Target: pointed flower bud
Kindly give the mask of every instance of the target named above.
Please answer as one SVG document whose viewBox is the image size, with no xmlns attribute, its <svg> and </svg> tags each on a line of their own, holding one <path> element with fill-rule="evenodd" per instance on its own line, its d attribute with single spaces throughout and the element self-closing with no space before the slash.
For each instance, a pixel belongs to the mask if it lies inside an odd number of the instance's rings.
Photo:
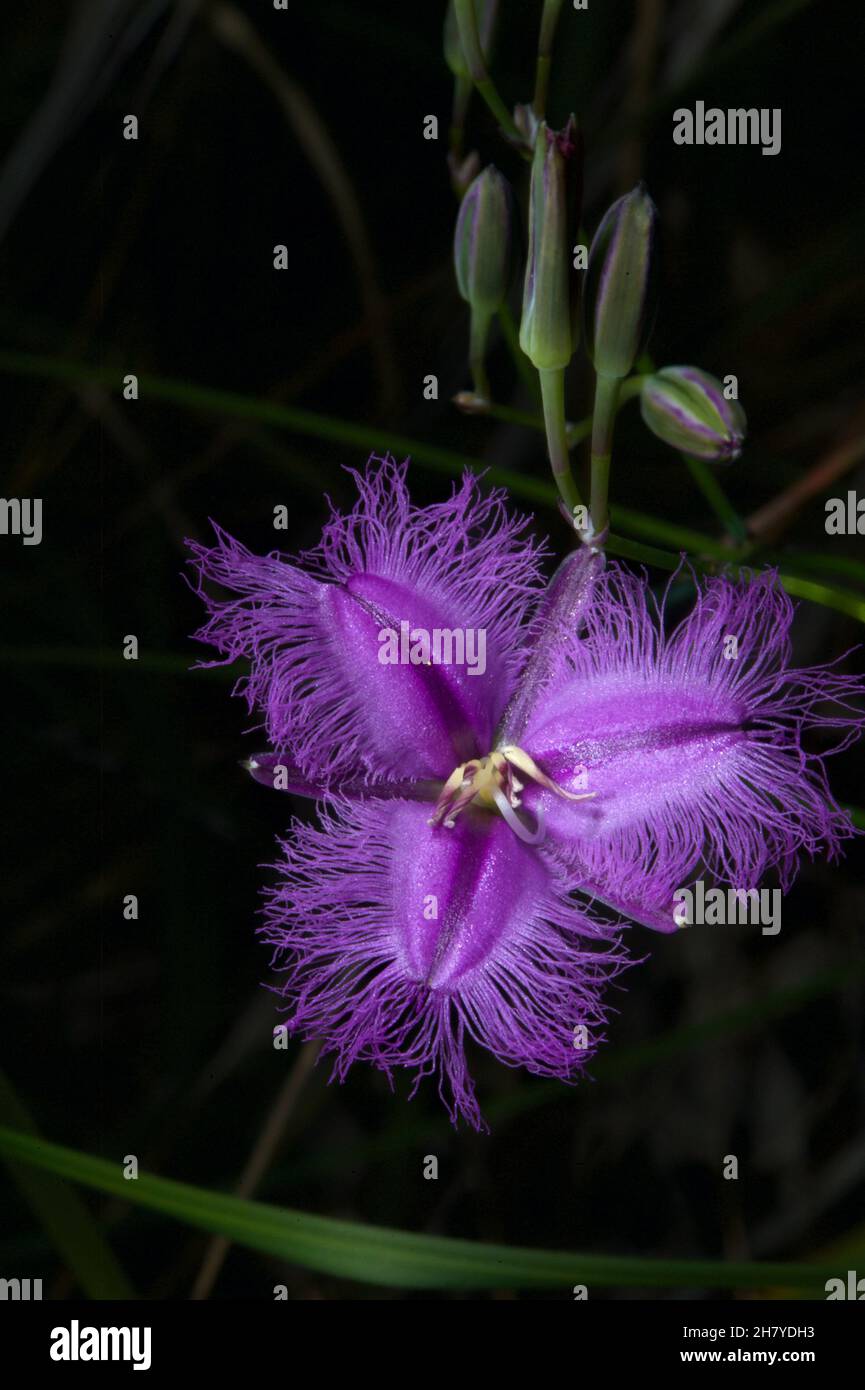
<svg viewBox="0 0 865 1390">
<path fill-rule="evenodd" d="M 647 377 L 641 390 L 641 413 L 646 425 L 658 438 L 680 451 L 704 460 L 733 462 L 741 452 L 747 428 L 745 413 L 738 401 L 725 399 L 722 384 L 711 374 L 689 366 L 674 366 L 665 368 Z"/>
<path fill-rule="evenodd" d="M 521 136 L 525 146 L 529 149 L 534 150 L 538 127 L 541 121 L 530 104 L 517 104 L 514 108 L 514 122 Z"/>
<path fill-rule="evenodd" d="M 657 211 L 641 182 L 629 193 L 614 202 L 601 221 L 590 248 L 584 295 L 584 318 L 587 350 L 599 377 L 624 378 L 631 370 L 651 331 L 656 307 L 656 261 L 655 250 Z"/>
<path fill-rule="evenodd" d="M 456 225 L 454 244 L 454 263 L 459 292 L 475 311 L 491 314 L 499 308 L 507 293 L 513 270 L 515 230 L 514 199 L 510 184 L 494 166 L 490 165 L 473 180 L 461 204 Z"/>
<path fill-rule="evenodd" d="M 461 201 L 480 171 L 480 157 L 475 149 L 463 157 L 452 149 L 448 154 L 448 163 L 453 189 Z"/>
<path fill-rule="evenodd" d="M 578 341 L 575 301 L 579 279 L 573 274 L 572 257 L 580 206 L 582 167 L 582 141 L 575 119 L 572 115 L 562 131 L 551 131 L 543 121 L 537 126 L 530 182 L 529 241 L 519 345 L 538 370 L 562 369 L 568 364 Z"/>
</svg>

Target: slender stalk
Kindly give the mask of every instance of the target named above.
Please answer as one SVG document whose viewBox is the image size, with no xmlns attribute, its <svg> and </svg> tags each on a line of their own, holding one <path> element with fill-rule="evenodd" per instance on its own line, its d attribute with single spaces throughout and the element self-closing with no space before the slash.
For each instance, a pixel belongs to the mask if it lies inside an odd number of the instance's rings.
<svg viewBox="0 0 865 1390">
<path fill-rule="evenodd" d="M 484 416 L 507 423 L 546 433 L 546 426 L 542 415 L 534 414 L 529 411 L 500 404 L 477 396 L 471 391 L 461 391 L 452 398 L 453 404 L 465 414 Z M 592 417 L 588 416 L 577 422 L 565 421 L 565 433 L 567 448 L 571 451 L 591 434 Z"/>
<path fill-rule="evenodd" d="M 553 368 L 539 370 L 543 409 L 549 456 L 554 479 L 560 494 L 569 512 L 573 515 L 575 507 L 582 505 L 580 494 L 571 471 L 564 404 L 564 368 Z"/>
<path fill-rule="evenodd" d="M 517 408 L 498 404 L 486 399 L 480 399 L 471 392 L 459 392 L 452 399 L 454 405 L 465 414 L 483 416 L 506 423 L 544 432 L 545 428 L 542 417 Z M 574 427 L 567 425 L 568 431 Z"/>
<path fill-rule="evenodd" d="M 487 69 L 479 34 L 473 0 L 455 0 L 455 11 L 461 44 L 473 82 L 501 127 L 507 134 L 522 144 L 523 137 L 501 98 Z"/>
<path fill-rule="evenodd" d="M 487 76 L 486 78 L 475 81 L 476 87 L 503 130 L 514 139 L 524 143 L 524 137 L 517 127 L 499 95 L 491 78 Z"/>
<path fill-rule="evenodd" d="M 572 450 L 578 444 L 591 435 L 592 425 L 592 416 L 590 415 L 577 422 L 569 422 L 566 427 L 568 447 Z"/>
<path fill-rule="evenodd" d="M 744 522 L 727 498 L 725 492 L 705 461 L 684 453 L 683 457 L 694 480 L 717 517 L 732 538 L 740 545 L 748 539 Z"/>
<path fill-rule="evenodd" d="M 519 375 L 530 395 L 540 404 L 540 395 L 536 373 L 530 361 L 520 346 L 518 329 L 509 306 L 506 302 L 498 311 L 499 325 Z"/>
<path fill-rule="evenodd" d="M 664 0 L 637 0 L 633 29 L 629 46 L 627 61 L 629 70 L 628 90 L 624 103 L 624 119 L 625 135 L 620 148 L 618 176 L 619 187 L 624 191 L 632 187 L 642 174 L 645 134 L 645 114 L 649 102 L 664 18 Z"/>
<path fill-rule="evenodd" d="M 469 349 L 470 367 L 475 395 L 486 401 L 490 401 L 490 387 L 485 365 L 486 347 L 493 311 L 473 309 L 471 312 L 470 325 L 470 345 Z"/>
<path fill-rule="evenodd" d="M 501 421 L 545 432 L 545 422 L 542 415 L 500 404 L 492 400 L 479 398 L 473 392 L 459 392 L 453 398 L 453 403 L 466 414 L 485 415 Z M 588 415 L 577 421 L 565 421 L 567 448 L 571 451 L 592 433 L 592 416 Z M 617 412 L 631 399 L 639 394 L 644 376 L 633 376 L 622 383 L 617 403 Z M 537 379 L 532 368 L 532 387 L 537 388 Z M 528 362 L 516 342 L 516 349 L 523 357 L 524 362 Z"/>
<path fill-rule="evenodd" d="M 315 1065 L 321 1046 L 321 1041 L 310 1041 L 303 1045 L 268 1114 L 247 1161 L 236 1189 L 238 1196 L 248 1198 L 254 1194 L 273 1159 L 301 1092 Z M 227 1235 L 215 1234 L 209 1243 L 190 1295 L 192 1300 L 204 1300 L 209 1297 L 232 1243 Z"/>
<path fill-rule="evenodd" d="M 596 380 L 595 398 L 592 422 L 591 451 L 591 493 L 590 508 L 593 532 L 597 543 L 602 546 L 609 526 L 608 495 L 612 442 L 617 405 L 621 383 L 618 378 L 603 377 L 599 375 Z"/>
<path fill-rule="evenodd" d="M 533 103 L 533 111 L 540 121 L 545 114 L 548 91 L 553 39 L 562 7 L 562 0 L 545 0 L 539 33 L 535 89 Z"/>
<path fill-rule="evenodd" d="M 460 163 L 463 157 L 465 128 L 466 117 L 473 87 L 470 78 L 462 76 L 457 76 L 454 81 L 454 91 L 452 115 L 449 133 L 449 147 L 452 158 L 455 163 Z"/>
<path fill-rule="evenodd" d="M 757 540 L 775 540 L 808 502 L 824 493 L 826 489 L 865 457 L 865 433 L 861 432 L 862 412 L 856 412 L 857 431 L 854 437 L 846 439 L 834 446 L 802 477 L 748 517 L 745 524 L 748 535 Z"/>
<path fill-rule="evenodd" d="M 617 401 L 617 411 L 628 401 L 638 396 L 649 373 L 642 373 L 629 377 L 620 382 L 620 389 Z"/>
<path fill-rule="evenodd" d="M 140 374 L 138 387 L 153 400 L 171 403 L 188 410 L 252 422 L 301 435 L 376 451 L 382 447 L 380 433 L 363 422 L 346 420 L 265 399 L 176 379 Z M 66 383 L 96 382 L 115 390 L 122 375 L 122 364 L 101 365 L 0 349 L 0 374 Z M 847 589 L 808 581 L 785 568 L 797 564 L 797 556 L 772 557 L 786 566 L 778 576 L 789 593 L 851 615 L 865 624 L 865 599 Z M 479 467 L 478 458 L 407 436 L 390 434 L 390 449 L 450 478 Z M 59 664 L 71 666 L 114 666 L 116 661 L 97 649 L 45 648 L 16 651 L 7 647 L 0 650 L 0 664 Z M 557 491 L 544 479 L 494 465 L 486 471 L 488 481 L 540 506 L 554 506 Z M 664 541 L 671 528 L 663 519 L 617 508 L 615 520 L 633 530 L 639 519 L 642 533 Z M 714 538 L 693 532 L 695 553 L 711 555 L 720 543 Z M 679 562 L 680 554 L 658 549 L 652 552 L 662 567 L 673 569 Z M 153 659 L 152 670 L 179 671 L 180 656 Z M 232 674 L 221 668 L 195 673 L 198 678 L 233 679 Z M 831 566 L 829 558 L 805 554 L 798 562 Z M 571 437 L 587 429 L 587 420 L 570 427 Z M 786 517 L 790 504 L 785 493 L 772 504 L 776 509 L 783 500 Z M 679 527 L 680 538 L 676 542 L 676 551 L 689 547 Z M 742 552 L 724 552 L 724 559 L 739 560 Z M 864 446 L 861 439 L 856 441 L 857 457 Z M 696 559 L 694 567 L 700 571 L 707 567 Z M 655 562 L 649 554 L 633 557 Z M 843 462 L 850 467 L 849 449 Z M 620 536 L 615 543 L 626 544 Z"/>
</svg>

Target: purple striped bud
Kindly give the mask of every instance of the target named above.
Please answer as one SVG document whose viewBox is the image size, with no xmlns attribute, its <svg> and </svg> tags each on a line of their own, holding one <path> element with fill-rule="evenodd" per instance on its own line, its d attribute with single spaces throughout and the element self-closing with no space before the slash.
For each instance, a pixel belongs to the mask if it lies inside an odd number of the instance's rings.
<svg viewBox="0 0 865 1390">
<path fill-rule="evenodd" d="M 529 215 L 529 241 L 520 332 L 520 347 L 538 370 L 563 369 L 570 360 L 578 340 L 576 301 L 578 278 L 573 274 L 572 257 L 580 204 L 582 168 L 582 140 L 573 115 L 562 131 L 550 131 L 543 121 L 537 127 L 531 173 Z"/>
<path fill-rule="evenodd" d="M 473 311 L 490 316 L 498 309 L 505 298 L 513 274 L 515 227 L 513 194 L 509 183 L 495 167 L 490 165 L 473 180 L 461 204 L 456 225 L 454 244 L 454 265 L 460 294 L 470 305 Z"/>
<path fill-rule="evenodd" d="M 598 376 L 622 379 L 629 374 L 651 331 L 656 309 L 656 257 L 655 252 L 657 209 L 641 183 L 610 207 L 601 222 L 590 248 L 584 293 L 584 318 L 587 350 Z"/>
<path fill-rule="evenodd" d="M 747 428 L 745 412 L 738 401 L 726 399 L 721 383 L 711 374 L 690 366 L 675 366 L 665 368 L 647 377 L 641 390 L 641 414 L 648 428 L 660 439 L 679 451 L 704 460 L 730 463 L 740 456 Z"/>
</svg>

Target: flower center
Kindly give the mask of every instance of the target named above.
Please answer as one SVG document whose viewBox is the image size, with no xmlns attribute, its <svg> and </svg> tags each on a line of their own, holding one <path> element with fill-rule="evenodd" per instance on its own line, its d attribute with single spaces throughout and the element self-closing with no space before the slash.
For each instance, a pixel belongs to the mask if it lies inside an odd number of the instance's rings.
<svg viewBox="0 0 865 1390">
<path fill-rule="evenodd" d="M 458 766 L 444 784 L 429 822 L 431 826 L 453 828 L 456 816 L 472 802 L 491 810 L 498 810 L 515 834 L 527 843 L 536 844 L 543 840 L 545 832 L 542 808 L 539 808 L 536 826 L 532 828 L 517 813 L 521 805 L 520 794 L 526 784 L 519 780 L 516 773 L 568 800 L 581 801 L 593 797 L 595 793 L 569 793 L 547 776 L 524 750 L 508 744 L 480 759 L 473 759 Z"/>
</svg>

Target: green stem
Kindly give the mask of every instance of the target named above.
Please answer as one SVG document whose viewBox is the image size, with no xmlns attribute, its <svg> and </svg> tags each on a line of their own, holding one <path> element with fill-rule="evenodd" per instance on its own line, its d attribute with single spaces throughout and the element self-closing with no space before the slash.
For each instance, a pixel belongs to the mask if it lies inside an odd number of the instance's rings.
<svg viewBox="0 0 865 1390">
<path fill-rule="evenodd" d="M 545 0 L 542 16 L 538 44 L 535 91 L 533 102 L 533 111 L 539 120 L 543 119 L 545 114 L 548 91 L 553 39 L 562 6 L 562 0 Z"/>
<path fill-rule="evenodd" d="M 487 400 L 479 400 L 470 392 L 462 392 L 453 397 L 453 403 L 464 413 L 475 416 L 481 416 L 545 433 L 545 428 L 542 417 L 517 408 L 503 405 Z"/>
<path fill-rule="evenodd" d="M 475 85 L 503 130 L 514 139 L 523 143 L 524 138 L 512 118 L 499 95 L 491 78 L 487 77 L 476 81 Z"/>
<path fill-rule="evenodd" d="M 342 419 L 269 400 L 180 380 L 140 374 L 138 388 L 150 398 L 197 412 L 245 421 L 339 444 L 378 452 L 382 445 L 380 431 L 363 422 Z M 94 382 L 116 392 L 125 368 L 120 364 L 99 365 L 0 349 L 0 374 L 58 382 L 73 388 L 80 383 Z M 847 614 L 865 624 L 865 598 L 850 590 L 810 581 L 792 571 L 801 564 L 831 568 L 833 562 L 826 557 L 794 554 L 775 556 L 770 552 L 771 562 L 783 565 L 779 578 L 789 593 Z M 447 477 L 457 477 L 479 466 L 478 458 L 401 434 L 388 435 L 390 450 Z M 487 481 L 539 506 L 556 506 L 557 490 L 545 479 L 494 465 L 486 472 Z M 660 518 L 616 508 L 615 522 L 644 535 L 671 544 L 669 523 Z M 693 532 L 695 554 L 711 556 L 722 548 L 717 538 Z M 681 556 L 671 551 L 657 550 L 643 558 L 664 568 L 675 569 Z M 725 551 L 718 559 L 734 564 L 742 558 L 742 551 Z M 570 436 L 588 429 L 586 420 L 570 427 Z M 716 558 L 707 567 L 694 558 L 695 569 L 717 568 Z M 0 659 L 14 661 L 15 655 L 7 649 Z M 686 542 L 675 541 L 676 549 L 690 548 Z M 753 547 L 745 547 L 750 557 Z"/>
<path fill-rule="evenodd" d="M 627 378 L 620 383 L 620 390 L 618 398 L 617 409 L 619 409 L 631 399 L 639 396 L 641 392 L 643 384 L 647 378 L 648 374 L 644 373 L 631 376 Z"/>
<path fill-rule="evenodd" d="M 837 1274 L 837 1263 L 781 1263 L 653 1258 L 503 1246 L 366 1225 L 257 1202 L 142 1173 L 136 1182 L 125 1182 L 119 1165 L 0 1126 L 0 1154 L 18 1165 L 25 1164 L 113 1195 L 196 1229 L 221 1234 L 238 1243 L 286 1262 L 339 1278 L 403 1289 L 551 1288 L 559 1292 L 577 1282 L 634 1289 L 656 1287 L 715 1290 L 801 1288 L 821 1297 L 827 1280 Z M 850 1259 L 865 1253 L 859 1248 Z"/>
<path fill-rule="evenodd" d="M 590 508 L 593 532 L 601 545 L 609 524 L 608 500 L 609 478 L 613 435 L 617 405 L 621 384 L 618 378 L 597 376 L 596 383 L 591 442 L 591 495 Z"/>
<path fill-rule="evenodd" d="M 449 133 L 449 148 L 454 161 L 461 162 L 463 157 L 465 125 L 468 108 L 473 85 L 468 77 L 462 76 L 456 76 L 454 83 L 454 91 L 452 117 Z"/>
<path fill-rule="evenodd" d="M 459 393 L 453 399 L 456 406 L 469 414 L 481 415 L 544 432 L 546 428 L 543 416 L 511 407 L 489 400 L 477 402 L 467 393 Z M 567 447 L 571 452 L 580 443 L 592 434 L 592 415 L 577 421 L 565 421 Z M 643 377 L 633 377 L 623 381 L 617 404 L 617 413 L 628 400 L 639 394 Z M 537 393 L 538 384 L 534 369 L 532 373 L 531 385 L 533 393 Z M 516 341 L 516 351 L 528 362 Z"/>
<path fill-rule="evenodd" d="M 547 98 L 551 63 L 550 55 L 539 53 L 537 59 L 535 91 L 533 101 L 533 111 L 539 120 L 544 119 Z"/>
<path fill-rule="evenodd" d="M 473 0 L 455 0 L 455 11 L 461 44 L 473 82 L 503 130 L 522 145 L 523 137 L 501 98 L 487 70 L 478 30 Z"/>
<path fill-rule="evenodd" d="M 539 374 L 549 457 L 555 482 L 568 511 L 573 515 L 574 508 L 582 505 L 580 495 L 571 471 L 564 403 L 564 368 L 540 369 Z"/>
<path fill-rule="evenodd" d="M 470 367 L 475 395 L 487 401 L 490 401 L 490 387 L 485 365 L 486 347 L 492 316 L 492 310 L 478 310 L 473 307 L 471 311 L 470 328 Z"/>
<path fill-rule="evenodd" d="M 509 306 L 505 302 L 498 311 L 499 324 L 518 373 L 531 396 L 540 404 L 537 376 L 531 362 L 520 346 L 518 329 Z"/>
<path fill-rule="evenodd" d="M 720 522 L 735 541 L 741 545 L 747 538 L 746 528 L 743 521 L 727 498 L 721 486 L 705 461 L 687 454 L 682 454 L 693 478 Z"/>
<path fill-rule="evenodd" d="M 592 428 L 592 416 L 590 415 L 577 422 L 569 422 L 566 427 L 567 440 L 569 449 L 573 450 L 578 444 L 590 436 Z"/>
</svg>

